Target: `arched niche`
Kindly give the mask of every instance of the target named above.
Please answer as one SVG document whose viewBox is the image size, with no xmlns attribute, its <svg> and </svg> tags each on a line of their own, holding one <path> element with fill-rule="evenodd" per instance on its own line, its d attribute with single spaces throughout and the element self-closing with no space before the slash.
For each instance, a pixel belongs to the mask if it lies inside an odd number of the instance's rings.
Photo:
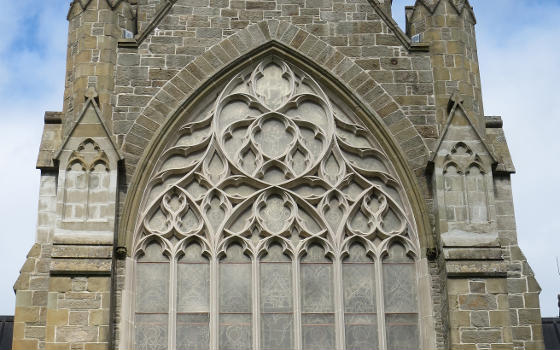
<svg viewBox="0 0 560 350">
<path fill-rule="evenodd" d="M 142 286 L 142 278 L 135 274 L 138 253 L 149 239 L 164 240 L 169 254 L 170 303 L 168 313 L 167 348 L 175 348 L 180 337 L 171 333 L 177 331 L 179 314 L 174 303 L 177 286 L 177 265 L 187 242 L 196 239 L 202 245 L 210 264 L 208 343 L 194 344 L 201 349 L 234 348 L 239 346 L 275 349 L 269 335 L 273 329 L 289 329 L 290 338 L 282 346 L 295 349 L 353 348 L 376 338 L 380 350 L 403 346 L 395 336 L 396 325 L 403 323 L 394 314 L 405 313 L 408 332 L 416 335 L 410 346 L 429 345 L 433 337 L 419 337 L 432 332 L 428 298 L 414 296 L 407 311 L 394 311 L 385 294 L 401 287 L 392 285 L 389 271 L 405 263 L 409 265 L 403 286 L 413 285 L 425 296 L 431 293 L 427 285 L 417 287 L 426 263 L 422 258 L 427 236 L 420 202 L 414 195 L 419 193 L 394 142 L 374 116 L 368 117 L 326 78 L 293 57 L 275 49 L 257 56 L 246 64 L 237 68 L 175 115 L 146 153 L 142 175 L 138 175 L 125 209 L 124 232 L 132 232 L 127 238 L 129 279 L 127 284 L 129 300 L 122 300 L 123 304 L 134 305 L 134 290 Z M 368 284 L 373 288 L 365 293 L 376 298 L 369 306 L 375 309 L 355 315 L 350 305 L 346 311 L 343 284 L 345 277 L 357 286 Z M 260 271 L 277 268 L 279 280 L 290 281 L 291 304 L 286 301 L 260 305 L 259 300 L 272 297 L 262 293 L 264 285 L 275 287 L 278 298 L 286 293 L 286 286 L 279 287 L 279 281 L 262 280 Z M 145 317 L 129 305 L 121 323 L 125 328 L 136 323 L 135 319 Z M 357 269 L 368 270 L 372 277 L 365 282 L 344 274 Z M 130 337 L 124 341 L 130 348 L 143 339 L 126 330 Z M 239 303 L 228 303 L 228 297 L 241 295 L 246 299 Z M 372 332 L 377 333 L 375 338 L 358 338 Z M 242 305 L 243 309 L 228 309 L 229 304 Z M 361 329 L 361 319 L 367 319 L 367 329 Z"/>
</svg>

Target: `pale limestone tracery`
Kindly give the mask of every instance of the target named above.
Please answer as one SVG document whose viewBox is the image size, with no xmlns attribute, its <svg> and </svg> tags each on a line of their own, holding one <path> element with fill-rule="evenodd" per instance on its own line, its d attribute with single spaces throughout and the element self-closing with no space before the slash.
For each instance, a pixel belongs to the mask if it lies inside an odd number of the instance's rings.
<svg viewBox="0 0 560 350">
<path fill-rule="evenodd" d="M 322 349 L 358 349 L 366 343 L 376 341 L 382 350 L 405 345 L 412 349 L 419 345 L 418 312 L 415 290 L 415 263 L 419 254 L 418 238 L 407 200 L 393 167 L 373 136 L 353 114 L 333 99 L 306 73 L 275 56 L 271 56 L 235 76 L 223 89 L 214 104 L 179 128 L 161 156 L 145 193 L 134 242 L 136 265 L 136 349 L 153 348 L 174 349 L 186 344 L 195 349 Z M 146 311 L 138 303 L 146 298 L 147 289 L 160 290 L 155 310 Z M 197 290 L 196 300 L 187 303 L 180 295 L 185 284 Z M 146 268 L 168 269 L 157 272 L 163 280 L 154 281 L 144 278 Z M 406 326 L 410 337 L 403 343 L 391 335 L 400 331 Z M 160 262 L 156 264 L 149 260 L 155 250 Z M 147 333 L 150 324 L 156 325 Z"/>
</svg>

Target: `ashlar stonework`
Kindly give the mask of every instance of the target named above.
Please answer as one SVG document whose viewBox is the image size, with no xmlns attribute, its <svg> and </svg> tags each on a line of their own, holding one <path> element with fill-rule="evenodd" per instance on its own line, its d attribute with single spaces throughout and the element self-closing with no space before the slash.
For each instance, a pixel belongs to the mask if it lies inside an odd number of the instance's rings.
<svg viewBox="0 0 560 350">
<path fill-rule="evenodd" d="M 121 349 L 274 350 L 457 349 L 526 350 L 543 348 L 538 285 L 517 243 L 510 177 L 515 171 L 505 140 L 501 117 L 484 117 L 475 35 L 475 13 L 467 0 L 420 0 L 406 9 L 406 32 L 391 19 L 391 0 L 73 0 L 69 12 L 68 56 L 63 112 L 47 112 L 37 165 L 41 172 L 37 235 L 17 282 L 13 349 Z"/>
</svg>

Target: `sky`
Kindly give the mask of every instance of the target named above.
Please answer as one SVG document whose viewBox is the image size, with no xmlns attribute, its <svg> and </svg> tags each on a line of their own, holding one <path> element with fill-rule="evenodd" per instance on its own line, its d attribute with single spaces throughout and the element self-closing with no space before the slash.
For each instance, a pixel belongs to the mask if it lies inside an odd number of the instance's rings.
<svg viewBox="0 0 560 350">
<path fill-rule="evenodd" d="M 560 255 L 560 178 L 560 112 L 555 104 L 560 80 L 560 26 L 556 23 L 560 17 L 560 0 L 471 0 L 477 19 L 477 35 L 485 114 L 502 116 L 506 135 L 517 171 L 512 180 L 519 242 L 542 288 L 541 305 L 543 318 L 558 316 L 557 295 L 560 291 L 560 277 L 555 258 Z M 42 130 L 44 111 L 58 111 L 62 109 L 67 36 L 66 14 L 70 0 L 0 0 L 0 27 L 4 29 L 0 49 L 0 162 L 0 218 L 2 222 L 0 252 L 0 315 L 14 315 L 15 297 L 12 288 L 27 253 L 34 243 L 37 218 L 39 171 L 34 169 Z M 413 4 L 414 0 L 394 0 L 393 14 L 399 24 L 404 27 L 404 6 Z"/>
</svg>

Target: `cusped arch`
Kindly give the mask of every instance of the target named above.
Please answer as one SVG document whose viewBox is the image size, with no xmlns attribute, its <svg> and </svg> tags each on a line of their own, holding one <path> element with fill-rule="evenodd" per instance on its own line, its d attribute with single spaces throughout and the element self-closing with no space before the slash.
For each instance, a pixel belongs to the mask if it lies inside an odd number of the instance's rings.
<svg viewBox="0 0 560 350">
<path fill-rule="evenodd" d="M 248 65 L 266 56 L 274 55 L 307 72 L 330 91 L 347 106 L 351 107 L 368 131 L 379 141 L 381 149 L 385 151 L 403 185 L 404 191 L 412 210 L 412 215 L 420 241 L 421 254 L 424 255 L 427 248 L 433 248 L 434 244 L 423 199 L 409 160 L 404 155 L 406 150 L 401 147 L 382 118 L 394 113 L 403 113 L 391 97 L 368 76 L 358 87 L 356 81 L 364 71 L 336 50 L 296 27 L 297 31 L 291 36 L 289 24 L 275 21 L 266 21 L 245 29 L 233 36 L 256 38 L 255 30 L 263 36 L 263 40 L 247 40 L 254 48 L 246 46 L 228 65 L 224 62 L 205 72 L 198 71 L 197 61 L 205 60 L 207 66 L 211 67 L 204 55 L 190 64 L 165 85 L 144 110 L 125 140 L 124 150 L 128 153 L 128 147 L 145 149 L 141 158 L 128 154 L 133 164 L 129 164 L 128 176 L 132 178 L 129 194 L 126 199 L 119 231 L 119 247 L 130 247 L 135 229 L 136 214 L 140 208 L 143 194 L 156 163 L 156 157 L 164 152 L 165 142 L 174 130 L 177 130 L 179 117 L 190 111 L 211 92 Z M 153 128 L 147 135 L 146 129 L 141 130 L 143 137 L 135 134 L 143 121 L 149 120 Z M 196 89 L 187 85 L 186 77 L 193 77 L 200 74 Z M 351 70 L 360 70 L 350 80 L 345 73 Z M 296 37 L 300 37 L 300 44 L 296 44 Z M 232 36 L 225 40 L 236 41 Z M 423 145 L 422 138 L 418 135 L 419 142 Z M 322 50 L 310 49 L 319 46 Z M 213 77 L 207 80 L 203 80 L 207 76 Z M 409 140 L 401 140 L 401 144 Z M 410 123 L 410 128 L 416 131 Z"/>
</svg>

